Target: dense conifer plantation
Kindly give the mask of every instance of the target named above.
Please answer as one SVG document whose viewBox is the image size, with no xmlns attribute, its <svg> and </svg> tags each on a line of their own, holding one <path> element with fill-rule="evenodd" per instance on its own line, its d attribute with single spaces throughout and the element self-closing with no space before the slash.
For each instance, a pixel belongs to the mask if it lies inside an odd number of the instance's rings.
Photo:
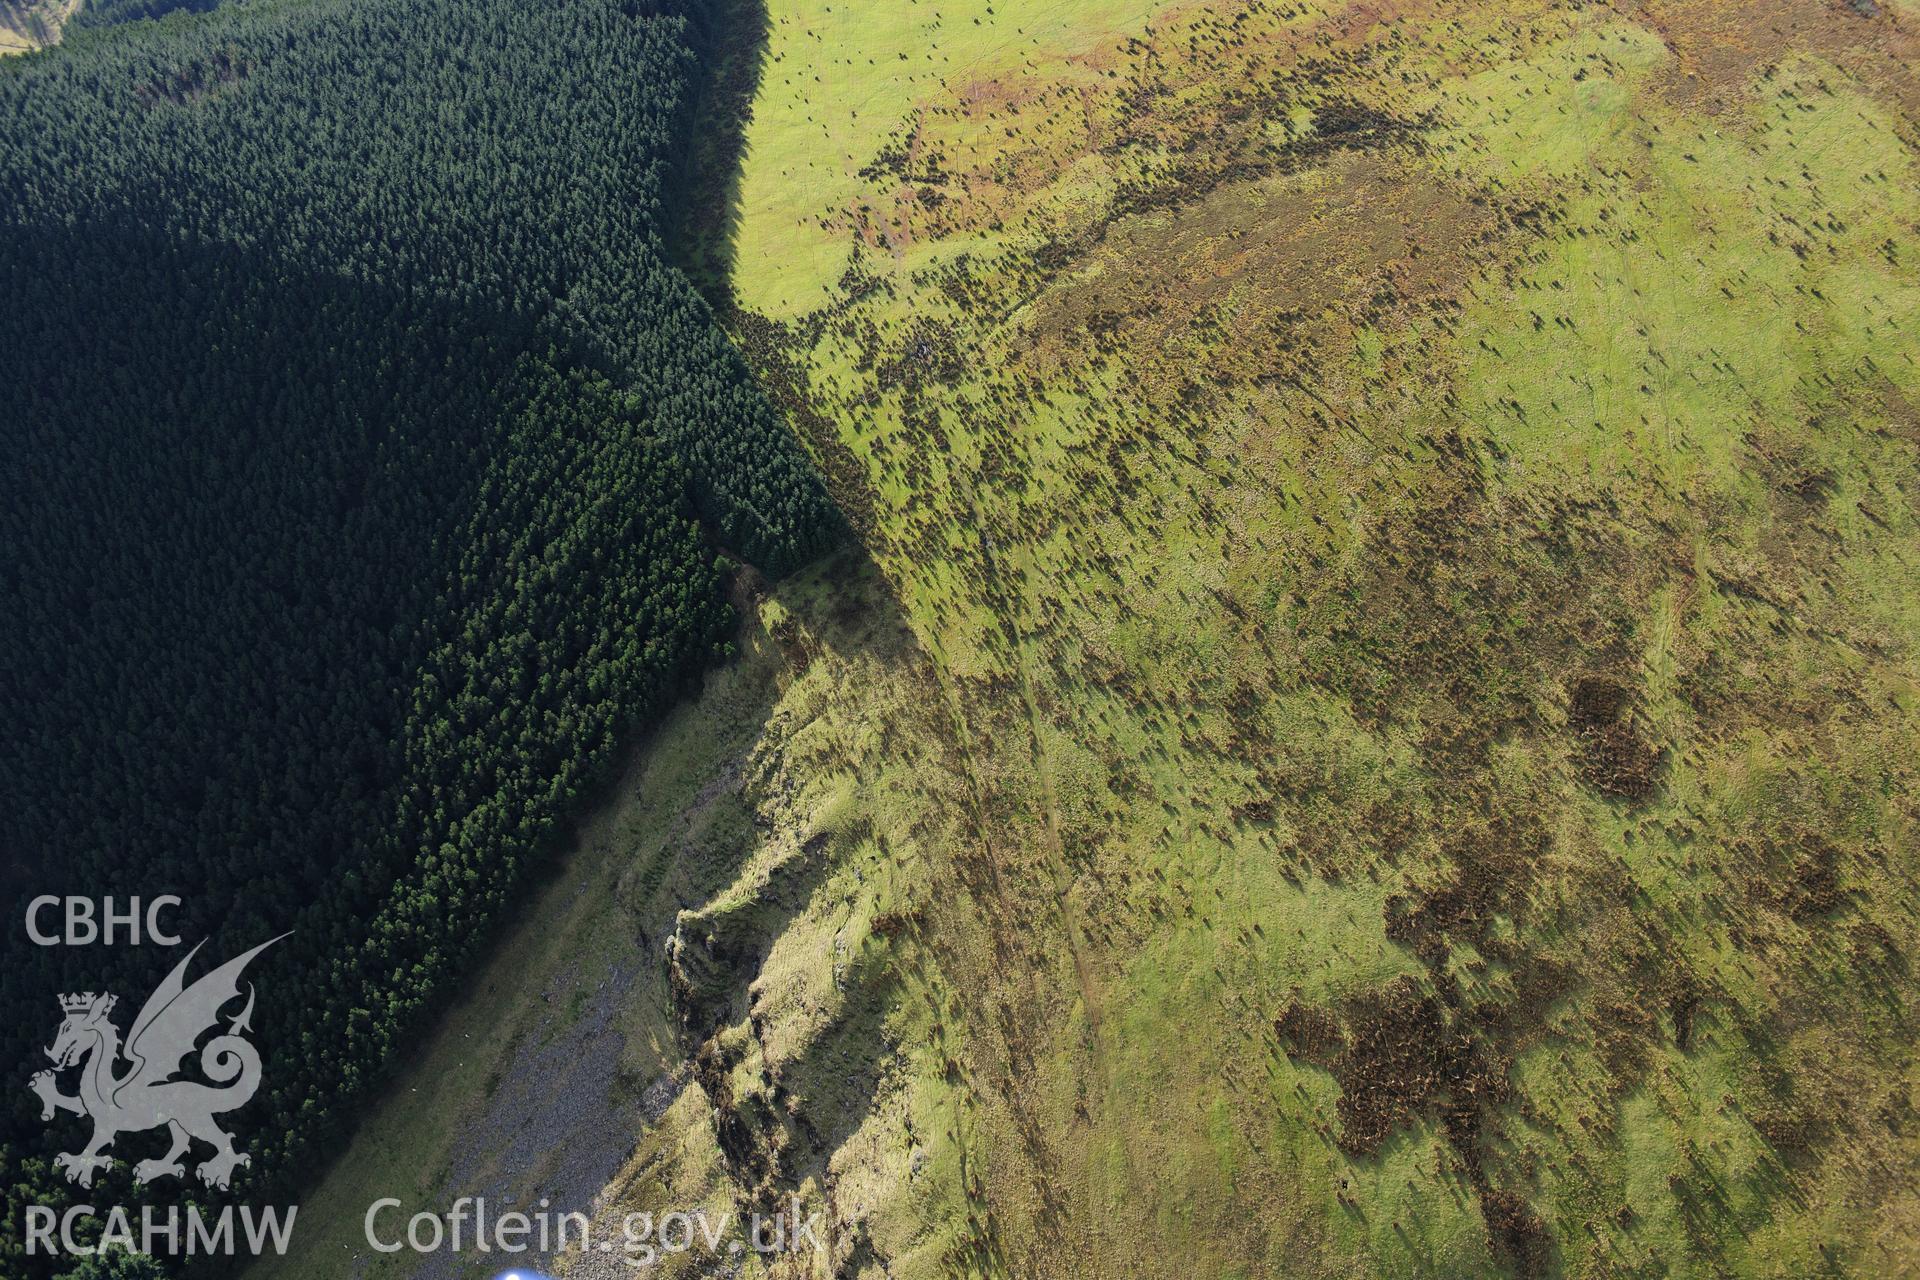
<svg viewBox="0 0 1920 1280">
<path fill-rule="evenodd" d="M 350 1118 L 350 1105 L 395 1058 L 420 1010 L 444 993 L 609 755 L 722 648 L 728 624 L 715 543 L 778 573 L 811 557 L 836 535 L 837 521 L 812 473 L 690 286 L 662 259 L 657 228 L 682 140 L 687 16 L 636 0 L 247 0 L 204 14 L 75 30 L 64 47 L 0 66 L 0 328 L 10 373 L 0 391 L 0 637 L 9 657 L 0 667 L 0 832 L 11 906 L 0 995 L 8 1233 L 18 1231 L 21 1204 L 76 1197 L 49 1160 L 85 1139 L 84 1120 L 42 1121 L 24 1082 L 60 1019 L 57 992 L 108 987 L 134 1008 L 181 953 L 161 948 L 32 948 L 20 912 L 32 893 L 181 895 L 180 931 L 216 961 L 290 929 L 294 936 L 258 961 L 254 1030 L 267 1062 L 261 1095 L 231 1119 L 254 1161 L 235 1191 L 283 1191 Z M 127 1169 L 144 1144 L 83 1197 L 96 1205 L 178 1198 L 180 1183 L 133 1189 Z M 29 1269 L 10 1233 L 1 1270 Z"/>
</svg>

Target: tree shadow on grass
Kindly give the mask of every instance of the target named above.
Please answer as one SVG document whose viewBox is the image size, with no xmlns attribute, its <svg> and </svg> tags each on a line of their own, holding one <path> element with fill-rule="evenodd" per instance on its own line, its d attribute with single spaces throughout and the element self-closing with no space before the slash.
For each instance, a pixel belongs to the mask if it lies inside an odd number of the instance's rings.
<svg viewBox="0 0 1920 1280">
<path fill-rule="evenodd" d="M 689 38 L 699 59 L 686 116 L 687 139 L 681 162 L 680 205 L 672 214 L 667 243 L 670 255 L 719 315 L 732 311 L 732 281 L 741 215 L 741 178 L 747 157 L 747 132 L 769 44 L 770 19 L 764 0 L 715 0 L 691 10 Z"/>
</svg>

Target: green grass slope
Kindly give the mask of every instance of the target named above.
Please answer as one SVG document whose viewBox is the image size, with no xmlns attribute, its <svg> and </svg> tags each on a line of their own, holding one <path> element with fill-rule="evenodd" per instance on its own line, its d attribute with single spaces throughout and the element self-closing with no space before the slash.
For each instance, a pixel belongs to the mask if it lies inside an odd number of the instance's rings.
<svg viewBox="0 0 1920 1280">
<path fill-rule="evenodd" d="M 725 226 L 735 333 L 817 457 L 871 556 L 756 603 L 771 691 L 733 764 L 664 747 L 647 769 L 692 770 L 607 865 L 628 896 L 600 895 L 646 939 L 626 1050 L 681 1084 L 604 1189 L 607 1211 L 804 1198 L 834 1224 L 824 1251 L 759 1269 L 770 1276 L 1889 1276 L 1920 1268 L 1915 1033 L 1920 457 L 1920 93 L 1911 7 L 1804 3 L 1047 5 L 961 0 L 874 9 L 776 0 L 745 46 L 759 51 Z M 343 1206 L 374 1182 L 354 1155 L 332 1183 Z"/>
<path fill-rule="evenodd" d="M 1503 6 L 1472 10 L 1255 4 L 1157 12 L 947 5 L 897 21 L 776 5 L 742 187 L 738 325 L 795 402 L 946 690 L 977 831 L 947 855 L 970 888 L 947 963 L 969 991 L 954 1106 L 970 1118 L 967 1265 L 1022 1274 L 1117 1275 L 1139 1251 L 1176 1274 L 1787 1273 L 1910 1265 L 1911 1177 L 1915 471 L 1915 86 L 1908 15 L 1831 6 Z M 893 40 L 889 74 L 869 90 L 860 63 Z"/>
<path fill-rule="evenodd" d="M 30 52 L 57 42 L 63 26 L 79 8 L 81 0 L 7 0 L 0 4 L 0 56 Z"/>
</svg>

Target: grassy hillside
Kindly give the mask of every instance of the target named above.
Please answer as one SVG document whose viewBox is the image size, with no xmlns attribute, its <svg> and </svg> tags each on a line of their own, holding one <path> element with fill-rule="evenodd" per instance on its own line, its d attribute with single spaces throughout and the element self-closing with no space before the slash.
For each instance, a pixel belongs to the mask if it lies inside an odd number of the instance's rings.
<svg viewBox="0 0 1920 1280">
<path fill-rule="evenodd" d="M 79 8 L 81 0 L 3 0 L 0 4 L 0 56 L 33 51 L 57 42 L 61 29 Z"/>
<path fill-rule="evenodd" d="M 634 1082 L 672 1077 L 673 1105 L 639 1119 L 601 1211 L 804 1198 L 835 1222 L 831 1249 L 774 1274 L 1087 1276 L 1894 1275 L 1920 1268 L 1915 1033 L 1920 465 L 1920 100 L 1913 10 L 1905 4 L 1182 4 L 952 0 L 879 9 L 779 0 L 733 44 L 760 53 L 725 221 L 734 331 L 814 452 L 872 558 L 758 602 L 765 707 L 740 716 L 722 685 L 692 714 L 735 717 L 648 757 L 662 808 L 607 845 L 593 902 L 640 938 L 620 1042 Z M 329 1184 L 343 1207 L 374 1182 L 364 1144 Z"/>
<path fill-rule="evenodd" d="M 947 690 L 978 809 L 979 843 L 950 850 L 977 914 L 952 966 L 970 990 L 960 1105 L 974 1120 L 976 1255 L 1027 1273 L 1110 1275 L 1143 1240 L 1184 1274 L 1685 1269 L 1762 1273 L 1879 1266 L 1910 1245 L 1911 951 L 1915 459 L 1914 84 L 1907 16 L 1835 6 L 1615 8 L 1222 6 L 1070 25 L 942 5 L 884 99 L 845 69 L 878 41 L 871 21 L 778 11 L 748 144 L 739 258 L 740 324 L 796 400 Z M 834 139 L 794 185 L 806 124 Z"/>
</svg>

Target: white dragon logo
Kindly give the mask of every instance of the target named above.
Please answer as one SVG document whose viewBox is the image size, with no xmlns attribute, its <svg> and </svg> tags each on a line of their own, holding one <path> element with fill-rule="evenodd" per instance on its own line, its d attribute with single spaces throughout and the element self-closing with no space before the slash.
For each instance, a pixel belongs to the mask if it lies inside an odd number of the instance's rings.
<svg viewBox="0 0 1920 1280">
<path fill-rule="evenodd" d="M 43 1102 L 42 1121 L 62 1111 L 91 1116 L 95 1132 L 82 1152 L 56 1155 L 55 1162 L 71 1182 L 89 1188 L 96 1171 L 108 1168 L 113 1160 L 103 1152 L 119 1134 L 167 1126 L 172 1146 L 163 1158 L 139 1161 L 134 1171 L 137 1184 L 185 1173 L 180 1160 L 195 1138 L 214 1147 L 216 1153 L 198 1164 L 196 1175 L 210 1187 L 227 1188 L 235 1168 L 250 1164 L 250 1157 L 235 1150 L 231 1138 L 212 1118 L 241 1107 L 253 1097 L 262 1078 L 259 1052 L 240 1033 L 249 1030 L 254 1000 L 250 984 L 245 1009 L 200 1051 L 199 1068 L 213 1084 L 173 1079 L 199 1038 L 219 1021 L 219 1009 L 239 995 L 239 974 L 256 955 L 282 938 L 275 938 L 232 960 L 186 987 L 182 977 L 202 944 L 197 944 L 151 995 L 132 1024 L 123 1050 L 119 1032 L 109 1018 L 118 998 L 110 993 L 64 995 L 60 1001 L 65 1018 L 47 1055 L 57 1065 L 34 1075 L 29 1086 Z M 59 1094 L 56 1074 L 84 1061 L 77 1097 Z M 122 1057 L 130 1064 L 124 1074 L 115 1074 Z"/>
</svg>

